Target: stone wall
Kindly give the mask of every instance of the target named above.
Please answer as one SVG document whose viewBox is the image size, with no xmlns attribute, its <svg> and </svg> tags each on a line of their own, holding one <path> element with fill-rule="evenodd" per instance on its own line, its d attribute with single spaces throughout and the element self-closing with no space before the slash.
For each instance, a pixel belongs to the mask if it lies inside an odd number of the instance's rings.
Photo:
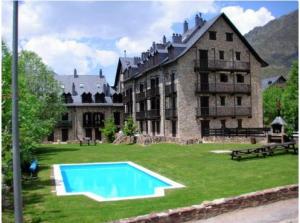
<svg viewBox="0 0 300 223">
<path fill-rule="evenodd" d="M 241 195 L 239 196 L 228 198 L 222 198 L 207 202 L 203 202 L 202 204 L 198 205 L 170 210 L 164 212 L 158 213 L 154 213 L 142 216 L 134 217 L 116 221 L 113 223 L 177 223 L 208 218 L 228 212 L 236 210 L 250 207 L 254 207 L 267 204 L 278 201 L 298 197 L 298 185 L 287 185 L 289 186 L 284 186 Z"/>
<path fill-rule="evenodd" d="M 256 143 L 265 144 L 267 143 L 267 138 L 265 137 L 227 137 L 213 136 L 209 136 L 207 137 L 203 137 L 202 140 L 203 143 L 239 143 L 248 144 L 252 143 L 252 139 L 254 138 Z"/>
</svg>

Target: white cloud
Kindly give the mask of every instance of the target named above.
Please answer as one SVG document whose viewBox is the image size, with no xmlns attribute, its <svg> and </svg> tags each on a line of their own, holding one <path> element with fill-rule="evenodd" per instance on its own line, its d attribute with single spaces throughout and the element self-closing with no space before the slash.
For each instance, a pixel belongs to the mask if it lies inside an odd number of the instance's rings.
<svg viewBox="0 0 300 223">
<path fill-rule="evenodd" d="M 242 7 L 238 6 L 228 6 L 230 7 L 225 7 L 221 9 L 221 12 L 224 12 L 230 19 L 240 31 L 243 35 L 244 34 L 248 32 L 254 28 L 258 26 L 262 26 L 264 25 L 275 18 L 269 10 L 264 7 L 262 7 L 256 11 L 251 9 L 243 9 Z"/>
<path fill-rule="evenodd" d="M 45 63 L 49 66 L 53 68 L 56 73 L 61 74 L 72 74 L 73 69 L 77 68 L 79 74 L 90 74 L 91 70 L 101 66 L 108 66 L 113 65 L 118 58 L 118 54 L 112 51 L 104 50 L 99 50 L 92 48 L 84 43 L 78 42 L 74 40 L 62 40 L 58 38 L 54 37 L 46 36 L 32 38 L 24 44 L 23 48 L 27 50 L 33 51 L 40 55 Z"/>
<path fill-rule="evenodd" d="M 135 55 L 139 54 L 143 51 L 147 50 L 151 45 L 153 41 L 160 42 L 162 39 L 163 35 L 171 36 L 173 32 L 172 25 L 179 22 L 182 23 L 186 19 L 190 17 L 197 12 L 208 13 L 216 12 L 216 6 L 213 0 L 208 1 L 172 1 L 152 2 L 150 9 L 144 12 L 145 16 L 149 16 L 148 13 L 153 14 L 152 11 L 155 11 L 155 15 L 152 16 L 151 22 L 140 27 L 140 29 L 133 33 L 129 33 L 119 39 L 116 43 L 116 47 L 122 52 L 126 49 L 129 55 Z"/>
</svg>

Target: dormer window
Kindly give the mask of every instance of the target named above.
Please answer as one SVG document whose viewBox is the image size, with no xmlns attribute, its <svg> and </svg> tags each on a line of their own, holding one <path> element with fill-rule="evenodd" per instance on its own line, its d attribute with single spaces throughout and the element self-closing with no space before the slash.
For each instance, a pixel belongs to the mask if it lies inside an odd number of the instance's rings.
<svg viewBox="0 0 300 223">
<path fill-rule="evenodd" d="M 95 85 L 98 87 L 96 88 L 100 88 L 100 84 Z"/>
<path fill-rule="evenodd" d="M 90 93 L 83 93 L 82 96 L 82 103 L 92 103 L 93 102 L 92 98 L 92 94 Z"/>
<path fill-rule="evenodd" d="M 212 40 L 216 40 L 216 31 L 209 31 L 209 39 Z"/>
<path fill-rule="evenodd" d="M 81 83 L 79 86 L 80 88 L 84 88 L 84 84 Z"/>
<path fill-rule="evenodd" d="M 105 94 L 103 93 L 96 93 L 95 96 L 95 102 L 98 103 L 106 103 L 105 96 Z"/>
</svg>

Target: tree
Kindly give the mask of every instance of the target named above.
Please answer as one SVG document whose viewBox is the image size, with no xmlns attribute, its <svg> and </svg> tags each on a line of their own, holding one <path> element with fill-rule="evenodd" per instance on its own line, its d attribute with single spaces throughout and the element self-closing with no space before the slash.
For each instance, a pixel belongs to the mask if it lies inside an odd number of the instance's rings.
<svg viewBox="0 0 300 223">
<path fill-rule="evenodd" d="M 294 130 L 298 128 L 298 63 L 299 62 L 295 61 L 292 66 L 289 75 L 289 79 L 288 79 L 286 87 L 282 96 L 282 104 L 283 116 L 285 120 L 287 123 L 287 130 L 289 135 L 291 135 Z"/>
<path fill-rule="evenodd" d="M 19 119 L 20 141 L 21 164 L 23 170 L 26 170 L 34 156 L 36 145 L 42 141 L 53 129 L 58 119 L 65 109 L 62 102 L 58 83 L 53 77 L 53 73 L 34 52 L 22 51 L 19 55 L 19 66 L 18 70 L 19 86 Z M 2 41 L 2 128 L 2 167 L 4 178 L 4 182 L 8 185 L 12 184 L 11 176 L 12 166 L 12 151 L 11 120 L 12 111 L 11 78 L 11 70 L 12 56 L 5 44 Z"/>
<path fill-rule="evenodd" d="M 104 123 L 104 128 L 101 129 L 107 141 L 107 142 L 112 143 L 115 139 L 115 134 L 117 130 L 117 128 L 112 117 L 111 117 L 107 119 L 106 119 Z"/>
<path fill-rule="evenodd" d="M 282 99 L 283 89 L 279 87 L 273 86 L 272 86 L 268 88 L 263 92 L 263 105 L 264 125 L 270 125 L 271 123 L 278 114 L 278 103 L 281 103 Z"/>
<path fill-rule="evenodd" d="M 133 136 L 135 135 L 137 131 L 137 127 L 132 118 L 133 117 L 129 117 L 125 123 L 123 129 L 122 128 L 123 133 L 127 136 Z"/>
</svg>

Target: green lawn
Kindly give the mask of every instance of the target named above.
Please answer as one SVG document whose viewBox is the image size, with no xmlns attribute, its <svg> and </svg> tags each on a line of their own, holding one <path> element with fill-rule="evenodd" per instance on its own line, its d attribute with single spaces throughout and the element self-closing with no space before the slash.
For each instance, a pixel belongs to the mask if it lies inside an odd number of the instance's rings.
<svg viewBox="0 0 300 223">
<path fill-rule="evenodd" d="M 41 222 L 58 222 L 71 223 L 78 222 L 82 223 L 103 222 L 134 216 L 146 214 L 151 212 L 186 206 L 200 203 L 205 200 L 209 200 L 241 194 L 282 185 L 297 183 L 298 177 L 298 156 L 290 154 L 278 155 L 266 158 L 245 160 L 240 162 L 231 160 L 229 154 L 214 154 L 209 152 L 210 150 L 229 149 L 247 147 L 251 145 L 233 145 L 203 144 L 183 146 L 172 144 L 158 144 L 145 147 L 137 145 L 111 145 L 105 144 L 94 146 L 83 146 L 67 144 L 65 145 L 43 145 L 39 150 L 38 157 L 41 167 L 37 181 L 23 185 L 23 192 L 25 207 L 24 213 L 27 221 L 40 218 Z M 186 186 L 186 188 L 180 189 L 166 190 L 166 196 L 159 198 L 141 199 L 110 202 L 97 202 L 84 196 L 57 196 L 53 193 L 50 178 L 52 164 L 95 162 L 103 161 L 132 161 Z M 5 213 L 5 223 L 12 213 Z"/>
</svg>

